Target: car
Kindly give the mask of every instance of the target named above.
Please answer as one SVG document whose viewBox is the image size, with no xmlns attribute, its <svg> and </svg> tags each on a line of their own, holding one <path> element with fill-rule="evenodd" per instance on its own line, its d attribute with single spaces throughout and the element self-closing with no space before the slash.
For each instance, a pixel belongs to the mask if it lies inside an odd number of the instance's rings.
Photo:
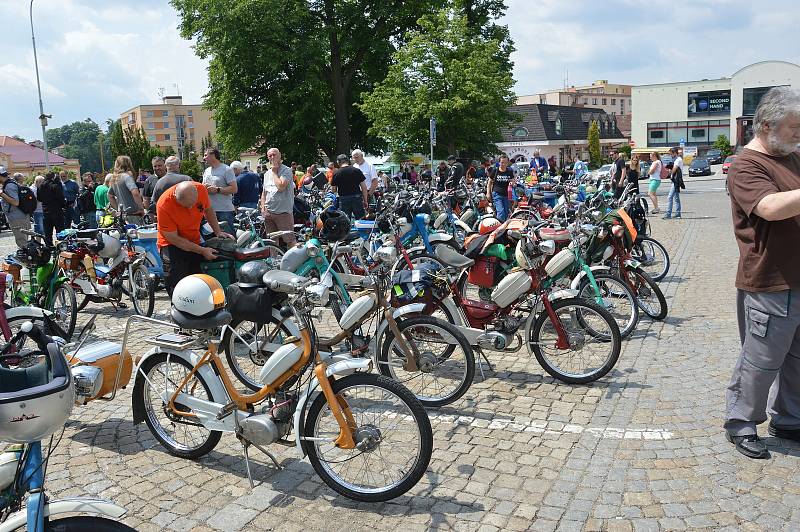
<svg viewBox="0 0 800 532">
<path fill-rule="evenodd" d="M 722 168 L 723 174 L 727 174 L 730 167 L 736 158 L 736 155 L 732 155 L 727 157 L 723 163 Z"/>
<path fill-rule="evenodd" d="M 712 175 L 711 167 L 708 160 L 704 158 L 695 158 L 692 162 L 689 168 L 689 176 L 695 176 Z"/>
<path fill-rule="evenodd" d="M 605 179 L 611 179 L 611 172 L 612 164 L 605 164 L 600 167 L 595 173 L 595 179 L 599 181 Z"/>
<path fill-rule="evenodd" d="M 709 164 L 719 164 L 723 162 L 724 158 L 723 154 L 722 154 L 721 150 L 717 149 L 711 149 L 706 153 L 705 158 L 708 160 Z"/>
</svg>

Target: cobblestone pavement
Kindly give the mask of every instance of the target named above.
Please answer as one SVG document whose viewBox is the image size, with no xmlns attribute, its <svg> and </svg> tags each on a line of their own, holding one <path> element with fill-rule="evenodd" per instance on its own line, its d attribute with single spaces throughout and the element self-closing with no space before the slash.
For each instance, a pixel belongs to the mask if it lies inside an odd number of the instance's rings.
<svg viewBox="0 0 800 532">
<path fill-rule="evenodd" d="M 322 483 L 294 448 L 272 447 L 284 469 L 279 471 L 259 455 L 253 472 L 258 486 L 250 491 L 239 445 L 227 434 L 213 452 L 195 462 L 168 455 L 143 425 L 132 425 L 130 387 L 111 402 L 96 402 L 76 408 L 48 469 L 48 489 L 56 496 L 95 495 L 111 499 L 128 508 L 127 523 L 140 530 L 352 530 L 356 529 L 561 530 L 648 530 L 698 528 L 768 530 L 800 529 L 800 445 L 767 436 L 773 457 L 765 461 L 750 461 L 734 451 L 721 430 L 725 388 L 738 353 L 733 284 L 737 253 L 731 232 L 728 202 L 720 180 L 694 186 L 689 181 L 682 220 L 653 220 L 654 234 L 670 250 L 673 267 L 662 284 L 671 311 L 665 322 L 644 321 L 626 344 L 616 370 L 590 386 L 568 386 L 552 380 L 525 351 L 511 355 L 489 355 L 497 370 L 480 378 L 458 403 L 431 413 L 436 448 L 427 475 L 409 494 L 386 504 L 357 504 L 336 495 Z M 128 311 L 112 312 L 110 307 L 90 305 L 79 320 L 97 312 L 102 336 L 120 341 Z M 0 246 L 8 248 L 11 235 L 3 234 Z M 160 297 L 157 310 L 166 310 L 166 298 Z M 139 333 L 135 350 L 146 349 Z"/>
</svg>

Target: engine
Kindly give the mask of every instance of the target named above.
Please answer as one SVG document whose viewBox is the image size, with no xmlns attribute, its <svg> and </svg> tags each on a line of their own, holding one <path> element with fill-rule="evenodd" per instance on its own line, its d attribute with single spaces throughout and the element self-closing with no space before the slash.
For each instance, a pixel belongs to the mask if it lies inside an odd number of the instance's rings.
<svg viewBox="0 0 800 532">
<path fill-rule="evenodd" d="M 292 416 L 297 404 L 297 396 L 293 393 L 281 390 L 276 395 L 273 401 L 263 407 L 261 414 L 253 415 L 241 421 L 242 437 L 251 442 L 258 445 L 269 445 L 287 436 L 292 426 Z"/>
<path fill-rule="evenodd" d="M 515 334 L 522 324 L 524 319 L 508 315 L 498 319 L 493 322 L 493 327 L 499 332 L 512 335 Z"/>
</svg>

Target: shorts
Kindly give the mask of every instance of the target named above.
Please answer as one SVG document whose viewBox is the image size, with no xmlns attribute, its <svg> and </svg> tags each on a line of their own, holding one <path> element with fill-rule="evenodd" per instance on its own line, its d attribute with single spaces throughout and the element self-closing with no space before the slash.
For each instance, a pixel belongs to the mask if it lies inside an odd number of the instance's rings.
<svg viewBox="0 0 800 532">
<path fill-rule="evenodd" d="M 659 187 L 661 183 L 661 179 L 650 178 L 649 185 L 648 189 L 650 193 L 656 193 L 656 192 Z"/>
</svg>

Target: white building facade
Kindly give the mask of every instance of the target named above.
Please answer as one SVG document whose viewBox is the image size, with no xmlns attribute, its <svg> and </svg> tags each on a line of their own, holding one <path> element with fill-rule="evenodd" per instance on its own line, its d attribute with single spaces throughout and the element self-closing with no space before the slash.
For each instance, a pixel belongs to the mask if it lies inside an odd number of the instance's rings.
<svg viewBox="0 0 800 532">
<path fill-rule="evenodd" d="M 752 117 L 761 98 L 770 88 L 777 86 L 789 86 L 800 90 L 800 66 L 785 61 L 764 61 L 743 67 L 729 78 L 637 86 L 632 87 L 632 121 L 631 144 L 638 148 L 649 147 L 686 146 L 707 147 L 713 144 L 719 135 L 725 135 L 733 146 L 745 145 L 752 137 Z"/>
</svg>

